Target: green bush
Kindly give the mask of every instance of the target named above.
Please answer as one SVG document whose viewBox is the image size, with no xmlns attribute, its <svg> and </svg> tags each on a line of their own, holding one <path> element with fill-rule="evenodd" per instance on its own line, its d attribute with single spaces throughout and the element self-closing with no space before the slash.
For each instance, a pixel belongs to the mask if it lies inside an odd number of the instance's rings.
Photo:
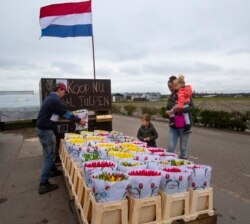
<svg viewBox="0 0 250 224">
<path fill-rule="evenodd" d="M 141 107 L 142 114 L 156 115 L 156 114 L 160 113 L 160 110 L 156 108 L 152 107 Z"/>
<path fill-rule="evenodd" d="M 125 112 L 126 111 L 128 115 L 132 115 L 134 111 L 135 111 L 137 107 L 133 105 L 128 105 L 130 104 L 124 106 L 124 108 Z"/>
<path fill-rule="evenodd" d="M 121 106 L 120 106 L 113 104 L 112 105 L 112 113 L 120 113 L 121 109 Z"/>
<path fill-rule="evenodd" d="M 192 109 L 190 113 L 191 113 L 192 119 L 194 124 L 197 123 L 199 123 L 199 115 L 201 111 L 199 108 L 195 108 L 193 109 Z"/>
<path fill-rule="evenodd" d="M 166 107 L 161 107 L 160 112 L 161 116 L 164 118 L 166 118 Z"/>
<path fill-rule="evenodd" d="M 204 110 L 202 111 L 201 111 L 198 118 L 199 122 L 205 126 L 216 128 L 224 129 L 228 129 L 244 131 L 247 127 L 247 118 L 246 120 L 247 115 L 245 114 L 241 114 L 240 112 L 236 112 L 216 111 L 208 110 Z"/>
</svg>

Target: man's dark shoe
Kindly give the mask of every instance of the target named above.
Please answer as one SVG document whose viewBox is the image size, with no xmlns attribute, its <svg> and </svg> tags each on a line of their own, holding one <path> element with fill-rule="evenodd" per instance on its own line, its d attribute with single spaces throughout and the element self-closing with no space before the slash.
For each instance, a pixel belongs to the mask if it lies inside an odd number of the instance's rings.
<svg viewBox="0 0 250 224">
<path fill-rule="evenodd" d="M 52 170 L 50 173 L 50 178 L 52 178 L 57 176 L 61 176 L 63 174 L 61 170 L 55 169 L 56 170 Z"/>
<path fill-rule="evenodd" d="M 44 194 L 55 190 L 59 188 L 60 187 L 56 184 L 51 184 L 48 182 L 46 183 L 41 183 L 39 186 L 39 194 Z"/>
</svg>

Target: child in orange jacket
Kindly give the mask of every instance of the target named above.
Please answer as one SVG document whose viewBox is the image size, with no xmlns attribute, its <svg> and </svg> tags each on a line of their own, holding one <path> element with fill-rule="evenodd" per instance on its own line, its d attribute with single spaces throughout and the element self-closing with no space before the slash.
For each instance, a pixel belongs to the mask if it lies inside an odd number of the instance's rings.
<svg viewBox="0 0 250 224">
<path fill-rule="evenodd" d="M 182 75 L 181 74 L 178 78 L 173 81 L 174 87 L 174 88 L 177 92 L 176 93 L 176 102 L 175 106 L 167 113 L 170 115 L 170 126 L 174 126 L 174 122 L 173 118 L 175 113 L 178 111 L 182 111 L 183 108 L 188 107 L 189 103 L 190 103 L 190 99 L 192 95 L 192 87 L 189 85 L 185 85 L 184 76 Z M 191 133 L 191 125 L 189 115 L 189 113 L 183 113 L 185 122 L 184 133 L 184 134 Z"/>
</svg>

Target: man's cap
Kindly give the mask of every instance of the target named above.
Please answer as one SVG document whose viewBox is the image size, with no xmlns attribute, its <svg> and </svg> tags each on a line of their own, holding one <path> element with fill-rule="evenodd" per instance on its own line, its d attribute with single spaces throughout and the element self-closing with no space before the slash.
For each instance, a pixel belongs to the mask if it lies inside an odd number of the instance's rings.
<svg viewBox="0 0 250 224">
<path fill-rule="evenodd" d="M 58 83 L 57 82 L 56 87 L 62 89 L 60 90 L 65 90 L 65 93 L 68 93 L 66 85 L 63 83 Z"/>
</svg>

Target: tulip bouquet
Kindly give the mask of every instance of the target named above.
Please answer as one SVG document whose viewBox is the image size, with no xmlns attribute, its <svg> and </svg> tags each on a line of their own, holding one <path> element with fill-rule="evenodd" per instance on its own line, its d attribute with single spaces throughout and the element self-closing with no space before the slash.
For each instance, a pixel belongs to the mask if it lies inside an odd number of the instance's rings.
<svg viewBox="0 0 250 224">
<path fill-rule="evenodd" d="M 133 155 L 130 153 L 124 152 L 108 151 L 108 156 L 111 160 L 112 159 L 116 161 L 119 161 L 120 159 L 133 158 Z"/>
<path fill-rule="evenodd" d="M 168 167 L 161 167 L 162 173 L 162 177 L 160 187 L 161 190 L 168 194 L 172 194 L 176 193 L 183 192 L 187 191 L 188 185 L 189 175 L 190 177 L 191 172 L 188 171 L 183 168 L 181 168 L 174 166 L 170 166 Z"/>
<path fill-rule="evenodd" d="M 156 161 L 160 160 L 160 156 L 156 154 L 154 155 L 155 154 L 143 153 L 137 152 L 139 153 L 135 153 L 134 155 L 134 159 L 137 160 L 138 160 L 143 162 L 154 161 L 156 160 Z"/>
<path fill-rule="evenodd" d="M 123 134 L 122 132 L 112 131 L 108 134 L 111 134 L 107 137 L 109 141 L 119 143 L 121 138 L 122 138 Z"/>
<path fill-rule="evenodd" d="M 122 143 L 125 142 L 134 142 L 132 141 L 137 140 L 133 137 L 129 136 L 120 136 L 120 139 L 119 137 L 118 142 Z"/>
<path fill-rule="evenodd" d="M 86 141 L 83 139 L 67 139 L 65 142 L 65 148 L 70 155 L 74 160 L 78 160 L 79 159 L 82 148 L 85 148 L 86 146 Z"/>
<path fill-rule="evenodd" d="M 83 137 L 79 134 L 73 133 L 66 133 L 65 132 L 64 137 L 65 140 L 72 139 L 80 139 Z"/>
<path fill-rule="evenodd" d="M 97 136 L 106 136 L 110 135 L 108 131 L 102 130 L 94 130 L 94 135 Z"/>
<path fill-rule="evenodd" d="M 82 162 L 88 162 L 86 161 L 96 160 L 100 159 L 100 157 L 98 153 L 94 151 L 93 153 L 89 152 L 91 153 L 85 153 L 81 154 L 80 160 L 81 158 Z"/>
<path fill-rule="evenodd" d="M 180 159 L 175 159 L 177 158 L 173 159 L 170 159 L 169 161 L 171 166 L 180 166 L 193 164 L 194 163 L 188 160 Z"/>
<path fill-rule="evenodd" d="M 88 137 L 89 136 L 93 136 L 94 134 L 95 133 L 90 131 L 84 130 L 80 132 L 81 136 L 84 138 Z"/>
<path fill-rule="evenodd" d="M 131 153 L 142 152 L 140 153 L 145 152 L 144 148 L 137 145 L 133 143 L 120 143 L 119 146 L 125 151 L 127 151 Z"/>
<path fill-rule="evenodd" d="M 159 190 L 159 188 L 161 177 L 161 172 L 159 172 L 152 170 L 146 169 L 143 169 L 139 170 L 132 170 L 128 172 L 129 177 L 130 175 L 131 180 L 130 189 L 129 187 L 129 192 L 133 197 L 138 198 L 143 198 L 156 196 Z"/>
<path fill-rule="evenodd" d="M 94 146 L 98 143 L 104 142 L 106 141 L 106 137 L 100 136 L 88 136 L 86 137 L 87 145 L 90 146 Z"/>
<path fill-rule="evenodd" d="M 196 165 L 192 164 L 194 165 L 189 165 L 184 167 L 189 170 L 191 172 L 189 184 L 189 187 L 193 189 L 194 190 L 204 189 L 209 187 L 210 186 L 211 174 L 212 169 L 210 166 L 204 165 Z"/>
<path fill-rule="evenodd" d="M 92 161 L 91 161 L 83 163 L 83 171 L 85 180 L 87 185 L 90 187 L 92 186 L 92 178 L 91 178 L 95 172 L 99 171 L 108 172 L 112 172 L 116 170 L 117 166 L 117 165 L 114 161 L 104 160 L 94 160 Z"/>
<path fill-rule="evenodd" d="M 114 131 L 110 131 L 110 134 L 115 137 L 116 136 L 123 136 L 123 133 L 122 132 Z"/>
<path fill-rule="evenodd" d="M 121 172 L 103 172 L 99 171 L 101 172 L 96 172 L 92 177 L 92 187 L 95 198 L 97 202 L 108 202 L 122 200 L 126 195 L 128 191 L 130 180 L 129 176 Z"/>
<path fill-rule="evenodd" d="M 73 144 L 78 145 L 82 146 L 81 145 L 86 142 L 83 138 L 71 138 L 66 140 L 67 142 Z"/>
<path fill-rule="evenodd" d="M 161 167 L 169 166 L 170 164 L 169 160 L 162 160 L 158 159 L 160 160 L 151 160 L 147 161 L 147 168 L 150 169 L 157 170 Z"/>
<path fill-rule="evenodd" d="M 147 148 L 147 151 L 152 154 L 154 154 L 165 153 L 166 151 L 166 149 L 162 148 L 156 148 L 151 147 Z"/>
<path fill-rule="evenodd" d="M 83 147 L 86 146 L 87 142 L 82 138 L 68 138 L 67 140 L 66 138 L 65 145 L 65 146 L 68 152 L 71 153 L 71 151 L 76 150 L 78 146 L 79 147 Z"/>
<path fill-rule="evenodd" d="M 138 161 L 131 159 L 123 159 L 121 160 L 120 160 L 118 164 L 118 168 L 117 169 L 122 172 L 127 172 L 131 170 L 140 169 L 145 169 L 147 165 L 146 163 L 139 161 Z"/>
<path fill-rule="evenodd" d="M 112 142 L 108 143 L 97 143 L 96 146 L 97 149 L 101 157 L 101 158 L 106 159 L 108 158 L 108 152 L 111 151 L 116 151 L 121 152 L 122 150 L 118 144 L 114 143 L 110 143 Z"/>
<path fill-rule="evenodd" d="M 134 140 L 132 143 L 141 147 L 147 147 L 147 143 L 145 142 L 143 142 L 139 140 Z"/>
</svg>

